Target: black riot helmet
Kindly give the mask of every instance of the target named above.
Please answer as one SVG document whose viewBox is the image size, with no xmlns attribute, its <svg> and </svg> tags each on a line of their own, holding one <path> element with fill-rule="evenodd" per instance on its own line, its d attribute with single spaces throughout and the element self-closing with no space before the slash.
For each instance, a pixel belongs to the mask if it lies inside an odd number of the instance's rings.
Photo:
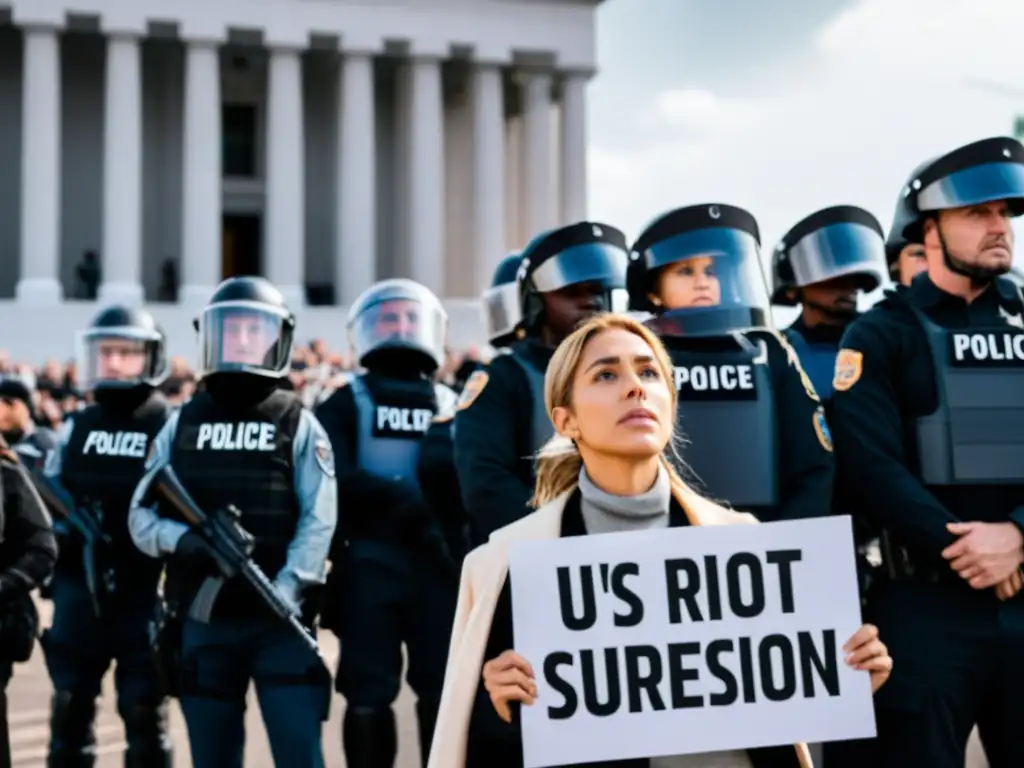
<svg viewBox="0 0 1024 768">
<path fill-rule="evenodd" d="M 514 341 L 523 321 L 516 281 L 516 276 L 522 259 L 520 254 L 513 253 L 508 255 L 499 262 L 495 270 L 490 287 L 483 292 L 481 299 L 481 309 L 489 343 L 496 348 L 502 348 Z"/>
<path fill-rule="evenodd" d="M 856 206 L 842 205 L 820 210 L 803 219 L 789 230 L 775 248 L 772 263 L 772 304 L 794 307 L 799 301 L 799 289 L 835 278 L 847 276 L 856 279 L 861 290 L 869 292 L 877 288 L 885 279 L 888 272 L 882 226 L 872 214 Z"/>
<path fill-rule="evenodd" d="M 1007 201 L 1013 215 L 1018 216 L 1024 213 L 1024 146 L 1018 140 L 1007 137 L 996 137 L 975 142 L 936 158 L 922 166 L 905 185 L 902 193 L 910 214 L 902 228 L 902 236 L 909 242 L 923 242 L 923 222 L 940 211 L 972 206 L 988 202 Z"/>
<path fill-rule="evenodd" d="M 628 243 L 623 232 L 616 228 L 602 223 L 583 221 L 557 229 L 547 231 L 535 237 L 522 252 L 517 281 L 524 328 L 534 335 L 544 323 L 544 307 L 543 294 L 557 291 L 570 286 L 588 283 L 598 285 L 603 289 L 601 299 L 605 311 L 619 312 L 626 309 L 625 279 L 628 262 Z"/>
<path fill-rule="evenodd" d="M 287 375 L 290 365 L 296 319 L 287 306 L 280 290 L 269 281 L 256 275 L 228 278 L 217 287 L 206 307 L 194 322 L 199 338 L 199 358 L 197 375 L 200 379 L 215 373 L 247 374 L 280 380 Z"/>
<path fill-rule="evenodd" d="M 714 336 L 746 329 L 771 327 L 770 303 L 760 256 L 760 233 L 756 220 L 747 210 L 723 204 L 700 204 L 672 210 L 660 216 L 645 228 L 631 249 L 628 281 L 630 310 L 651 312 L 656 316 L 647 323 L 661 335 Z M 686 307 L 666 307 L 658 293 L 660 280 L 668 269 L 683 275 L 696 268 L 712 287 L 700 302 Z"/>
<path fill-rule="evenodd" d="M 146 309 L 139 307 L 111 306 L 100 311 L 88 328 L 78 333 L 76 359 L 81 390 L 89 391 L 130 389 L 141 386 L 158 387 L 169 374 L 165 350 L 165 335 L 153 316 Z"/>
<path fill-rule="evenodd" d="M 423 285 L 408 279 L 399 278 L 380 281 L 367 289 L 358 297 L 349 309 L 347 323 L 350 344 L 360 366 L 370 369 L 385 367 L 392 369 L 410 369 L 431 375 L 443 364 L 448 322 L 447 313 L 438 297 Z"/>
<path fill-rule="evenodd" d="M 910 207 L 908 197 L 901 191 L 896 202 L 892 222 L 885 243 L 887 262 L 890 276 L 894 281 L 898 280 L 899 260 L 900 254 L 906 246 L 913 244 L 922 244 L 919 230 L 916 239 L 909 240 L 903 232 L 913 220 L 915 215 Z M 904 188 L 908 187 L 919 175 L 927 167 L 934 162 L 936 158 L 930 158 L 917 166 L 912 172 Z"/>
</svg>

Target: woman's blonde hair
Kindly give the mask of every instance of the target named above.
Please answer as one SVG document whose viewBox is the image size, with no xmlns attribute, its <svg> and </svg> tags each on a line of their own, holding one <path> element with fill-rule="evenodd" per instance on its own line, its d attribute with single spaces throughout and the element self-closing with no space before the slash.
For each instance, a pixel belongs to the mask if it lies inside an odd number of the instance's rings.
<svg viewBox="0 0 1024 768">
<path fill-rule="evenodd" d="M 669 383 L 673 425 L 676 419 L 677 393 L 673 383 L 674 371 L 669 355 L 656 335 L 644 325 L 629 316 L 609 313 L 595 316 L 581 326 L 564 340 L 555 351 L 547 368 L 544 390 L 546 409 L 550 419 L 556 407 L 571 407 L 573 382 L 587 345 L 596 335 L 609 330 L 621 330 L 634 334 L 644 340 L 651 349 L 657 366 L 664 380 Z M 535 493 L 530 503 L 535 507 L 540 507 L 576 487 L 584 460 L 573 441 L 556 434 L 537 453 Z M 674 490 L 691 495 L 695 492 L 687 486 L 674 467 L 674 461 L 681 461 L 674 453 L 674 432 L 661 458 L 664 468 L 668 471 Z"/>
</svg>

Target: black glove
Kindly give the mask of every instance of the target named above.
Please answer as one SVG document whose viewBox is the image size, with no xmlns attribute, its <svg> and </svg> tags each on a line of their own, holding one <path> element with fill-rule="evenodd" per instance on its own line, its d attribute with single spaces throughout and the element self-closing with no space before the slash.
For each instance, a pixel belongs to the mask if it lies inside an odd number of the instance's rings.
<svg viewBox="0 0 1024 768">
<path fill-rule="evenodd" d="M 179 540 L 173 554 L 174 558 L 181 563 L 183 568 L 196 575 L 209 576 L 220 575 L 220 570 L 212 549 L 200 533 L 190 529 Z"/>
</svg>

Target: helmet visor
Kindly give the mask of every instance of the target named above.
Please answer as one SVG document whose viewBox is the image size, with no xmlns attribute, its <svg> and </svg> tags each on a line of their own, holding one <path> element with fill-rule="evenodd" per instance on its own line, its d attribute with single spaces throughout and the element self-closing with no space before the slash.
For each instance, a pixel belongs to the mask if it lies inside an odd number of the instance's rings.
<svg viewBox="0 0 1024 768">
<path fill-rule="evenodd" d="M 442 306 L 423 290 L 425 298 L 401 297 L 383 298 L 379 301 L 368 305 L 352 321 L 350 327 L 350 342 L 360 362 L 369 354 L 386 349 L 393 350 L 405 349 L 427 355 L 439 366 L 443 360 L 445 338 L 447 326 L 447 315 Z"/>
<path fill-rule="evenodd" d="M 489 340 L 499 339 L 513 333 L 520 322 L 522 317 L 518 296 L 518 286 L 514 281 L 490 288 L 483 293 L 481 302 L 484 322 Z"/>
<path fill-rule="evenodd" d="M 788 249 L 789 260 L 793 273 L 796 286 L 802 287 L 848 275 L 864 275 L 864 291 L 874 290 L 884 281 L 887 271 L 887 261 L 884 240 L 876 231 L 860 223 L 840 222 L 823 227 L 808 234 Z"/>
<path fill-rule="evenodd" d="M 571 285 L 586 283 L 598 283 L 607 289 L 624 289 L 626 285 L 626 272 L 629 260 L 626 252 L 606 243 L 588 243 L 571 247 L 546 260 L 530 273 L 530 278 L 537 291 L 544 293 L 560 290 Z"/>
<path fill-rule="evenodd" d="M 83 331 L 76 338 L 76 359 L 80 385 L 83 390 L 90 391 L 99 388 L 127 388 L 146 383 L 157 384 L 164 375 L 166 368 L 162 337 L 158 334 L 129 327 L 120 328 L 110 327 Z"/>
<path fill-rule="evenodd" d="M 199 377 L 222 372 L 248 373 L 272 377 L 284 376 L 289 367 L 292 348 L 293 330 L 285 310 L 254 302 L 239 301 L 216 304 L 206 308 L 199 318 Z"/>
<path fill-rule="evenodd" d="M 917 196 L 917 209 L 922 212 L 945 210 L 970 206 L 1000 200 L 1016 200 L 1024 203 L 1024 164 L 1010 162 L 1002 162 L 979 165 L 965 168 L 933 182 L 922 189 Z"/>
</svg>

